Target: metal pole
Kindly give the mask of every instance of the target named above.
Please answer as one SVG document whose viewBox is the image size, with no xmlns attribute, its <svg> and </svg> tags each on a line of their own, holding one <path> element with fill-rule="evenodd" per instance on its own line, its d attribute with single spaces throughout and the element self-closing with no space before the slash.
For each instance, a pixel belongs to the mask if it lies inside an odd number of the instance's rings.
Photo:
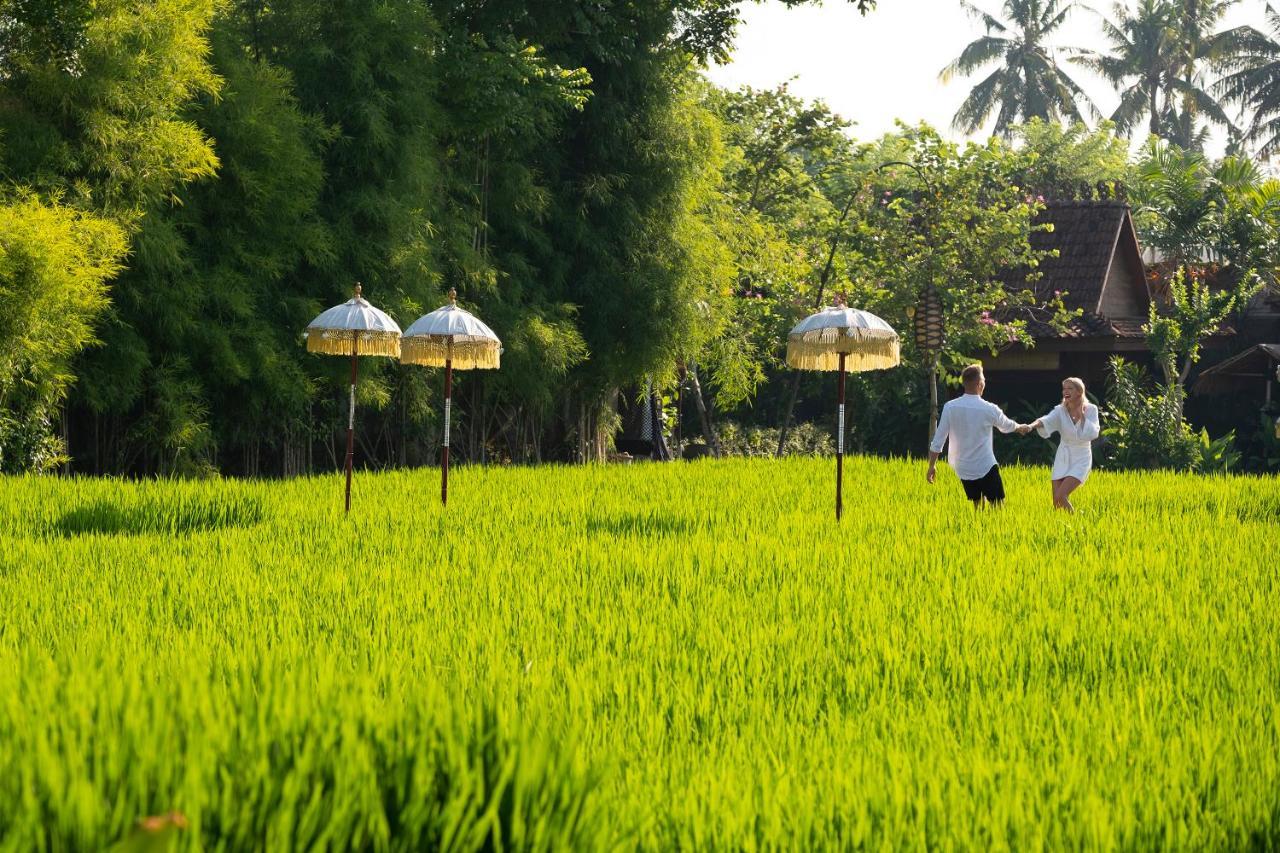
<svg viewBox="0 0 1280 853">
<path fill-rule="evenodd" d="M 357 379 L 358 351 L 358 330 L 352 330 L 352 344 L 349 409 L 345 465 L 346 484 L 345 503 L 345 512 L 349 515 L 351 500 L 351 488 L 353 457 L 353 445 L 355 394 Z"/>
<path fill-rule="evenodd" d="M 445 401 L 442 460 L 442 505 L 447 505 L 449 457 L 452 373 L 451 359 L 447 358 L 445 366 Z"/>
<path fill-rule="evenodd" d="M 837 439 L 837 446 L 836 507 L 836 520 L 840 521 L 842 514 L 842 471 L 845 431 L 845 403 L 846 353 L 839 353 L 839 373 L 837 394 L 838 400 Z"/>
</svg>

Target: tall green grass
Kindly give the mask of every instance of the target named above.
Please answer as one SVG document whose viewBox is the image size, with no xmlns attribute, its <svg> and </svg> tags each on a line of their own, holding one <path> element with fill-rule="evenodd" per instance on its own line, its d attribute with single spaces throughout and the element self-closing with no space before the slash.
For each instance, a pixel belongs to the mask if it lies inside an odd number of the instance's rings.
<svg viewBox="0 0 1280 853">
<path fill-rule="evenodd" d="M 847 464 L 845 521 L 833 522 L 830 461 L 711 462 L 660 466 L 456 470 L 447 511 L 439 507 L 437 471 L 356 476 L 352 518 L 343 518 L 339 477 L 271 483 L 129 483 L 88 480 L 0 480 L 0 849 L 100 849 L 130 836 L 139 818 L 176 811 L 187 817 L 177 847 L 233 849 L 936 847 L 965 849 L 1280 848 L 1280 484 L 1271 480 L 1098 472 L 1076 496 L 1077 517 L 1051 511 L 1046 469 L 1008 469 L 1006 509 L 974 514 L 948 470 L 930 488 L 919 463 L 854 459 Z"/>
</svg>

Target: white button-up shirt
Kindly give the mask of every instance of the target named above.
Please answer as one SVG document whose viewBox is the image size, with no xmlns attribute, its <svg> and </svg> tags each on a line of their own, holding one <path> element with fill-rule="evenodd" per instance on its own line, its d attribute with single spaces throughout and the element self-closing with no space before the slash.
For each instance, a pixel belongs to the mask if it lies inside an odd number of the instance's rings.
<svg viewBox="0 0 1280 853">
<path fill-rule="evenodd" d="M 998 406 L 985 400 L 979 394 L 967 394 L 947 402 L 944 406 L 930 449 L 940 454 L 945 444 L 949 444 L 948 462 L 961 480 L 975 480 L 984 477 L 996 463 L 993 448 L 993 427 L 1004 433 L 1014 432 L 1018 424 L 1008 418 Z"/>
</svg>

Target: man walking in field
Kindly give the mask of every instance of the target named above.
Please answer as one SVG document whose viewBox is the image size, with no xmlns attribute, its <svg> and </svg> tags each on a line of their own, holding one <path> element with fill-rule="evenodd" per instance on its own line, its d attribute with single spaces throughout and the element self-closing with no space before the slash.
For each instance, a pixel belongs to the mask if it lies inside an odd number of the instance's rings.
<svg viewBox="0 0 1280 853">
<path fill-rule="evenodd" d="M 959 477 L 967 497 L 978 509 L 984 500 L 996 507 L 1002 503 L 1005 496 L 999 469 L 993 450 L 993 427 L 1004 433 L 1023 431 L 1020 425 L 1007 417 L 999 407 L 981 398 L 986 384 L 981 365 L 975 364 L 965 368 L 961 376 L 965 394 L 945 404 L 929 451 L 927 477 L 929 484 L 935 483 L 936 462 L 945 444 L 949 444 L 948 462 Z"/>
</svg>

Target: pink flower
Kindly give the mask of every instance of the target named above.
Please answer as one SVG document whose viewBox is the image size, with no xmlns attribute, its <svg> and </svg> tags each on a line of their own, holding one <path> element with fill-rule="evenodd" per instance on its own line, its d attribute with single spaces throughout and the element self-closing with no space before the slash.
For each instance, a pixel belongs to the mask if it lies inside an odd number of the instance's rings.
<svg viewBox="0 0 1280 853">
<path fill-rule="evenodd" d="M 892 195 L 891 191 L 887 190 L 882 194 L 886 197 L 890 197 Z"/>
<path fill-rule="evenodd" d="M 1045 199 L 1044 199 L 1043 195 L 1037 195 L 1036 200 L 1040 203 L 1044 203 Z"/>
</svg>

